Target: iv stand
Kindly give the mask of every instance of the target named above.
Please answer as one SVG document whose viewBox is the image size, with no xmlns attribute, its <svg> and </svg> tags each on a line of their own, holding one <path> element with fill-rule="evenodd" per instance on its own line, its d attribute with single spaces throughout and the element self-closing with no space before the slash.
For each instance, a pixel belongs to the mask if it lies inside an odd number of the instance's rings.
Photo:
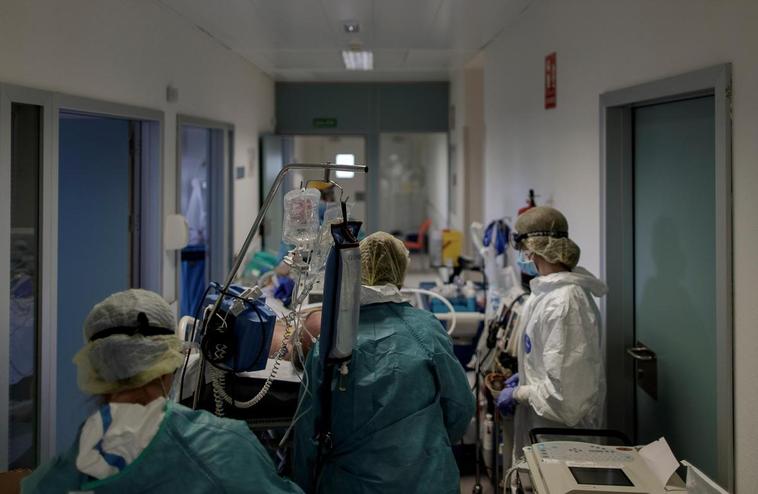
<svg viewBox="0 0 758 494">
<path fill-rule="evenodd" d="M 277 175 L 245 240 L 222 287 L 221 294 L 215 301 L 210 314 L 206 320 L 211 321 L 217 313 L 223 298 L 223 294 L 227 292 L 236 276 L 268 210 L 273 202 L 276 194 L 288 172 L 295 170 L 324 170 L 325 178 L 329 181 L 330 171 L 347 171 L 368 173 L 368 167 L 364 165 L 341 165 L 328 163 L 295 163 L 285 165 Z M 203 353 L 200 351 L 200 367 L 193 399 L 193 409 L 197 409 L 200 397 L 200 392 L 204 381 L 205 367 L 206 362 Z"/>
</svg>

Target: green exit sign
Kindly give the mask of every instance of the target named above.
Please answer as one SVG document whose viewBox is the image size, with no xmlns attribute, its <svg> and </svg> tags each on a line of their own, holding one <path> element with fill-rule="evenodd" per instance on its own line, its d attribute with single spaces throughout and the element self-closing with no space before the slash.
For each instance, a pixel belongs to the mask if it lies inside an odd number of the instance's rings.
<svg viewBox="0 0 758 494">
<path fill-rule="evenodd" d="M 313 128 L 337 128 L 337 118 L 313 118 Z"/>
</svg>

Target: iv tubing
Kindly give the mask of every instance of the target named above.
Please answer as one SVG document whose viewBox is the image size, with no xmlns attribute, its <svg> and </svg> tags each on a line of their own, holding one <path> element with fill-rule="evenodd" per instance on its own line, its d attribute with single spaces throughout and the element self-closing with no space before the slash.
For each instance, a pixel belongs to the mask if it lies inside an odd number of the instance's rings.
<svg viewBox="0 0 758 494">
<path fill-rule="evenodd" d="M 327 163 L 295 163 L 285 165 L 277 175 L 267 195 L 255 220 L 246 237 L 220 292 L 222 294 L 226 293 L 234 280 L 255 237 L 259 230 L 264 217 L 274 200 L 276 193 L 289 172 L 295 170 L 324 170 L 327 177 L 331 171 L 347 171 L 368 173 L 368 167 L 364 165 L 342 165 Z M 205 377 L 205 360 L 201 355 L 200 370 L 193 400 L 193 409 L 197 409 L 200 397 L 200 390 Z M 217 313 L 224 297 L 220 294 L 211 309 L 209 320 Z"/>
<path fill-rule="evenodd" d="M 457 319 L 456 312 L 452 304 L 443 296 L 435 292 L 428 290 L 417 288 L 402 288 L 400 293 L 414 293 L 427 295 L 439 299 L 448 309 L 452 317 L 449 328 L 447 330 L 448 335 L 452 335 L 457 323 Z"/>
</svg>

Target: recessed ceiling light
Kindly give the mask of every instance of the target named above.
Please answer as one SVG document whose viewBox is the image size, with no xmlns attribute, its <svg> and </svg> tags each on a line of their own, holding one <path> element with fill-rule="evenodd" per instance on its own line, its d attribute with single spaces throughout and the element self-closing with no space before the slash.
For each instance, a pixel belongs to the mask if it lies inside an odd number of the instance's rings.
<svg viewBox="0 0 758 494">
<path fill-rule="evenodd" d="M 343 61 L 347 70 L 365 70 L 363 71 L 373 70 L 373 53 L 370 51 L 366 51 L 346 50 L 342 52 Z"/>
<path fill-rule="evenodd" d="M 355 154 L 337 154 L 335 162 L 339 165 L 355 165 Z M 346 179 L 353 178 L 356 172 L 337 170 L 336 173 L 337 178 L 344 178 Z"/>
<path fill-rule="evenodd" d="M 352 34 L 360 32 L 360 24 L 357 22 L 346 22 L 344 25 L 344 32 Z"/>
</svg>

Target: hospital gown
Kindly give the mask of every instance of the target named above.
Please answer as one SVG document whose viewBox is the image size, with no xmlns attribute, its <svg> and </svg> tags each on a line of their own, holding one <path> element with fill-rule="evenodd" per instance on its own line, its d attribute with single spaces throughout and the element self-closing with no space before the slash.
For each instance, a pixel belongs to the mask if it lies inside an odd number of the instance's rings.
<svg viewBox="0 0 758 494">
<path fill-rule="evenodd" d="M 142 453 L 119 473 L 101 480 L 95 480 L 77 470 L 78 439 L 67 452 L 41 467 L 22 482 L 22 493 L 50 493 L 73 492 L 114 493 L 148 492 L 163 493 L 208 493 L 212 492 L 273 494 L 300 493 L 300 489 L 291 482 L 278 476 L 272 461 L 260 443 L 243 422 L 215 417 L 206 411 L 194 411 L 180 405 L 169 402 L 158 432 Z"/>
<path fill-rule="evenodd" d="M 475 403 L 463 369 L 454 355 L 451 340 L 433 314 L 416 309 L 405 303 L 380 303 L 361 307 L 357 341 L 344 385 L 345 391 L 338 390 L 339 376 L 336 371 L 332 382 L 332 425 L 333 447 L 325 456 L 317 489 L 318 493 L 459 493 L 459 474 L 451 446 L 461 439 L 473 416 Z M 296 426 L 294 474 L 296 481 L 307 491 L 312 490 L 313 473 L 317 455 L 317 444 L 314 438 L 316 420 L 321 404 L 317 396 L 322 370 L 317 345 L 309 356 L 306 367 L 311 379 L 301 408 L 308 411 Z"/>
</svg>

